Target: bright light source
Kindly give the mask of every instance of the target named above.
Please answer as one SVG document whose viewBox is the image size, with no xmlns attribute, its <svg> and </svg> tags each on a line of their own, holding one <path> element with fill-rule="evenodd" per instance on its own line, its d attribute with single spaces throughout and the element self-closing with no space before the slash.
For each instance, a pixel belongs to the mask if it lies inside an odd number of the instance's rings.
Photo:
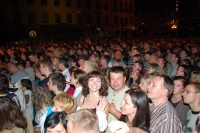
<svg viewBox="0 0 200 133">
<path fill-rule="evenodd" d="M 172 27 L 170 28 L 175 29 L 178 27 L 175 25 L 176 24 L 172 25 Z"/>
</svg>

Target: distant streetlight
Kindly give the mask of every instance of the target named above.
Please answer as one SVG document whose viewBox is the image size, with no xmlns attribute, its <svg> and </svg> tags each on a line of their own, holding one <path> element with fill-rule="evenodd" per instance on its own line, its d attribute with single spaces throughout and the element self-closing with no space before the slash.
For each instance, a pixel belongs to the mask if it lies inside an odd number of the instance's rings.
<svg viewBox="0 0 200 133">
<path fill-rule="evenodd" d="M 178 28 L 177 27 L 174 23 L 171 28 L 174 29 Z"/>
</svg>

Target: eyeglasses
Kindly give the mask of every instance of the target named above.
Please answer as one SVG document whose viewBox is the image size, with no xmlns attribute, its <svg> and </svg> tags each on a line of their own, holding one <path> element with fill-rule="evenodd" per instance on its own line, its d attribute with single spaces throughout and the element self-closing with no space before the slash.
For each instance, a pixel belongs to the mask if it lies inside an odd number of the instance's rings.
<svg viewBox="0 0 200 133">
<path fill-rule="evenodd" d="M 187 93 L 185 94 L 194 93 L 200 93 L 200 92 L 193 91 L 185 90 L 187 89 L 184 90 L 182 91 Z"/>
</svg>

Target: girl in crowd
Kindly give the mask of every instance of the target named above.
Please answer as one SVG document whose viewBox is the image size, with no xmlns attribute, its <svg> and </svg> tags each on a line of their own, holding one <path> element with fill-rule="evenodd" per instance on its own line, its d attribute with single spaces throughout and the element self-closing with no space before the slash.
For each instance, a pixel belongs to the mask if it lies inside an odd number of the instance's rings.
<svg viewBox="0 0 200 133">
<path fill-rule="evenodd" d="M 108 115 L 109 111 L 109 109 L 107 105 L 107 101 L 105 97 L 108 95 L 108 87 L 106 82 L 105 79 L 104 75 L 98 71 L 93 71 L 89 73 L 88 74 L 87 82 L 88 84 L 84 89 L 83 87 L 82 95 L 80 99 L 80 107 L 76 108 L 79 109 L 79 108 L 84 109 L 91 109 L 95 111 L 98 117 L 99 121 L 99 128 L 102 132 L 106 129 L 107 125 L 107 121 L 106 119 Z"/>
<path fill-rule="evenodd" d="M 54 105 L 52 109 L 53 112 L 61 112 L 63 111 L 67 114 L 69 114 L 76 110 L 76 100 L 75 98 L 65 94 L 66 93 L 62 93 L 57 95 L 54 97 Z"/>
<path fill-rule="evenodd" d="M 98 71 L 93 71 L 89 73 L 88 72 L 88 77 L 87 81 L 88 85 L 83 90 L 82 95 L 80 99 L 80 108 L 87 109 L 96 109 L 96 106 L 102 103 L 105 99 L 105 98 L 108 94 L 107 89 L 108 91 L 108 87 L 107 85 L 104 77 L 103 74 Z M 105 109 L 106 110 L 104 110 L 106 114 L 108 114 L 108 110 L 107 105 Z"/>
<path fill-rule="evenodd" d="M 41 133 L 44 133 L 44 122 L 47 116 L 51 113 L 52 109 L 52 103 L 51 96 L 50 92 L 47 87 L 43 86 L 36 86 L 32 91 L 33 95 L 32 96 L 32 101 L 36 111 L 35 121 L 37 124 L 37 126 L 35 128 L 36 131 L 41 130 Z"/>
<path fill-rule="evenodd" d="M 191 72 L 190 67 L 186 65 L 179 65 L 176 72 L 176 76 L 181 76 L 185 77 L 187 81 L 189 81 Z"/>
<path fill-rule="evenodd" d="M 0 124 L 0 132 L 3 133 L 33 133 L 33 127 L 31 121 L 24 116 L 23 113 L 17 105 L 11 100 L 7 97 L 0 97 L 0 117 L 1 115 Z"/>
<path fill-rule="evenodd" d="M 83 85 L 84 87 L 86 84 L 86 80 L 85 80 L 87 75 L 85 71 L 78 69 L 76 70 L 72 73 L 71 82 L 71 84 L 75 86 L 75 91 L 73 96 L 75 97 L 77 101 L 77 105 L 79 105 L 79 103 L 78 103 L 82 94 Z"/>
<path fill-rule="evenodd" d="M 141 129 L 145 132 L 149 132 L 150 122 L 150 117 L 149 102 L 145 92 L 139 89 L 131 89 L 125 92 L 124 100 L 121 105 L 121 111 L 122 115 L 120 119 L 120 121 L 122 121 L 126 123 L 129 127 L 137 127 Z"/>
<path fill-rule="evenodd" d="M 67 133 L 67 126 L 66 117 L 66 113 L 64 112 L 54 112 L 50 114 L 46 119 L 44 124 L 45 132 L 46 133 L 52 133 L 56 132 L 61 133 Z"/>
<path fill-rule="evenodd" d="M 183 126 L 185 121 L 186 120 L 187 114 L 189 110 L 189 106 L 184 104 L 182 96 L 183 91 L 187 83 L 187 81 L 184 77 L 180 76 L 176 76 L 173 81 L 174 83 L 174 89 L 171 99 L 170 97 L 170 101 L 175 109 L 180 120 Z"/>
</svg>

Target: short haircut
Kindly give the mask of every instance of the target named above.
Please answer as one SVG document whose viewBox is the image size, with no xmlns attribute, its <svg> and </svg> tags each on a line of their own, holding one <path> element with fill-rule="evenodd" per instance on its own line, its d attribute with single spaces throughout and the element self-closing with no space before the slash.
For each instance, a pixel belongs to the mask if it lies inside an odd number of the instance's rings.
<svg viewBox="0 0 200 133">
<path fill-rule="evenodd" d="M 91 132 L 93 133 L 97 133 L 99 132 L 99 128 L 98 119 L 96 114 L 91 111 L 93 110 L 84 109 L 80 109 L 82 110 L 79 110 L 75 112 L 70 114 L 67 118 L 68 118 L 68 122 L 71 122 L 72 124 L 73 129 L 79 129 L 85 131 Z"/>
<path fill-rule="evenodd" d="M 4 74 L 0 74 L 0 94 L 7 94 L 9 90 L 9 82 L 7 78 Z"/>
<path fill-rule="evenodd" d="M 49 69 L 50 72 L 54 72 L 52 71 L 54 70 L 52 60 L 49 58 L 46 59 L 41 61 L 41 64 Z"/>
<path fill-rule="evenodd" d="M 20 82 L 22 87 L 26 87 L 27 90 L 31 90 L 32 88 L 32 83 L 30 79 L 22 79 Z"/>
<path fill-rule="evenodd" d="M 178 80 L 180 80 L 182 83 L 184 88 L 186 86 L 188 82 L 187 81 L 185 77 L 181 76 L 175 76 L 173 80 L 173 81 Z"/>
<path fill-rule="evenodd" d="M 200 83 L 200 71 L 194 71 L 191 73 L 191 76 L 190 76 L 190 83 L 192 79 L 191 79 L 192 77 L 195 78 L 196 81 L 195 82 L 197 82 Z M 194 82 L 194 81 L 193 81 Z"/>
<path fill-rule="evenodd" d="M 54 97 L 54 104 L 58 105 L 62 110 L 63 111 L 67 114 L 69 114 L 76 110 L 76 99 L 74 97 L 64 94 L 66 93 L 62 93 L 57 95 Z"/>
<path fill-rule="evenodd" d="M 53 85 L 57 85 L 58 90 L 63 91 L 64 90 L 66 86 L 66 82 L 65 77 L 62 73 L 56 72 L 57 73 L 53 73 L 50 75 L 50 79 L 48 80 L 51 80 Z"/>
<path fill-rule="evenodd" d="M 174 88 L 174 84 L 172 79 L 168 76 L 163 74 L 158 73 L 154 76 L 157 77 L 159 77 L 163 79 L 163 83 L 164 87 L 168 90 L 168 96 L 167 94 L 168 98 L 169 98 L 173 92 Z"/>
<path fill-rule="evenodd" d="M 58 58 L 58 59 L 60 63 L 62 63 L 67 69 L 69 67 L 68 60 L 66 57 L 62 57 Z"/>
<path fill-rule="evenodd" d="M 54 128 L 55 128 L 60 122 L 67 132 L 67 126 L 66 117 L 66 113 L 64 112 L 53 112 L 49 115 L 48 115 L 44 123 L 45 133 L 47 132 L 47 128 L 51 128 L 49 129 Z"/>
<path fill-rule="evenodd" d="M 121 66 L 114 66 L 110 68 L 109 73 L 109 77 L 110 79 L 110 75 L 111 71 L 113 73 L 122 73 L 125 78 L 127 75 L 125 69 Z"/>
<path fill-rule="evenodd" d="M 107 63 L 109 63 L 110 59 L 111 58 L 107 55 L 102 55 L 102 58 L 106 60 Z"/>
<path fill-rule="evenodd" d="M 187 84 L 190 85 L 194 86 L 194 90 L 195 89 L 197 93 L 200 93 L 200 83 L 194 82 Z"/>
</svg>

